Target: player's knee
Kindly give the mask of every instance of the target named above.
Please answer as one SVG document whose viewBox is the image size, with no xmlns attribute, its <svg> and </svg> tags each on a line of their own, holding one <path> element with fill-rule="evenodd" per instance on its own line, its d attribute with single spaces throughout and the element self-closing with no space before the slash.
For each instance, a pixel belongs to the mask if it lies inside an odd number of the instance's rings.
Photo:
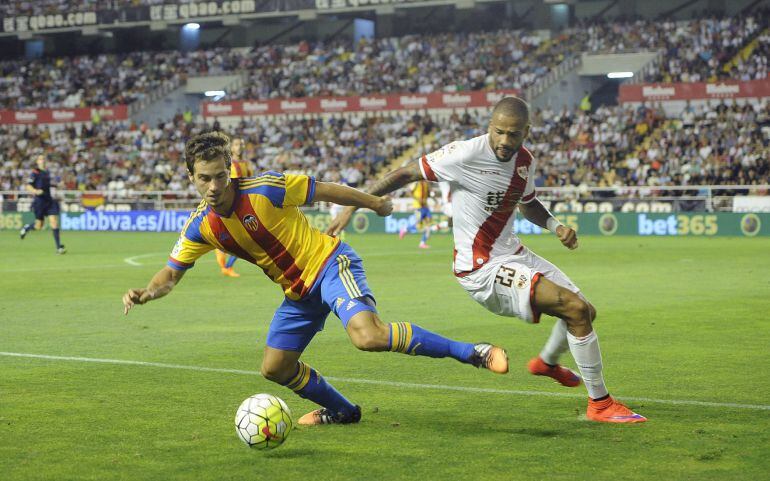
<svg viewBox="0 0 770 481">
<path fill-rule="evenodd" d="M 597 314 L 596 309 L 591 303 L 586 301 L 586 303 L 589 309 L 590 322 L 593 323 L 595 319 Z"/>
<path fill-rule="evenodd" d="M 591 305 L 586 301 L 582 299 L 577 295 L 570 292 L 564 299 L 565 321 L 570 326 L 574 328 L 589 328 L 595 316 L 595 311 Z"/>
<path fill-rule="evenodd" d="M 360 350 L 367 351 L 383 351 L 388 349 L 388 340 L 387 336 L 383 336 L 382 330 L 374 326 L 368 326 L 364 328 L 350 329 L 349 332 L 350 338 L 354 346 Z"/>
<path fill-rule="evenodd" d="M 285 369 L 281 366 L 277 365 L 268 365 L 263 363 L 260 369 L 261 374 L 264 378 L 268 380 L 276 383 L 283 384 L 291 377 L 293 373 L 289 372 L 289 370 Z"/>
</svg>

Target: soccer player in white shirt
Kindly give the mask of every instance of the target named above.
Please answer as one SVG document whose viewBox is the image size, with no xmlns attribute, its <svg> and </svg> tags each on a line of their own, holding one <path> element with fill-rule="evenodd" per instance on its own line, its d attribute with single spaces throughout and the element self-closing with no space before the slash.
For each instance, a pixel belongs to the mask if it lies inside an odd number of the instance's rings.
<svg viewBox="0 0 770 481">
<path fill-rule="evenodd" d="M 645 422 L 646 418 L 634 412 L 610 396 L 604 382 L 598 338 L 592 326 L 596 311 L 570 279 L 554 265 L 525 248 L 512 230 L 517 205 L 525 219 L 554 233 L 566 248 L 575 249 L 578 245 L 576 232 L 555 219 L 537 198 L 534 184 L 535 164 L 533 156 L 523 145 L 530 128 L 529 108 L 527 102 L 515 97 L 507 97 L 500 101 L 493 110 L 487 134 L 465 141 L 454 142 L 403 167 L 393 171 L 371 186 L 369 193 L 381 196 L 418 180 L 450 183 L 452 192 L 455 248 L 454 269 L 455 276 L 471 297 L 490 311 L 503 316 L 517 317 L 527 322 L 538 323 L 542 313 L 558 318 L 547 342 L 539 356 L 529 361 L 528 368 L 532 374 L 547 376 L 566 386 L 573 387 L 581 383 L 577 374 L 557 363 L 559 358 L 568 348 L 575 359 L 589 394 L 587 417 L 595 421 L 617 423 Z M 329 233 L 336 234 L 348 223 L 356 208 L 348 207 L 329 227 Z"/>
</svg>

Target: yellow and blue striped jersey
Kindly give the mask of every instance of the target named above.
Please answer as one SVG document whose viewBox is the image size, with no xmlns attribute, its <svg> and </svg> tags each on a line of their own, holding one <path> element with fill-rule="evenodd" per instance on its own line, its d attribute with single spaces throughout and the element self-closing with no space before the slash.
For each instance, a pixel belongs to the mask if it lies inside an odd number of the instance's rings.
<svg viewBox="0 0 770 481">
<path fill-rule="evenodd" d="M 413 207 L 416 208 L 427 207 L 427 201 L 430 194 L 430 186 L 428 182 L 424 180 L 421 180 L 416 182 L 412 190 L 413 203 Z"/>
<path fill-rule="evenodd" d="M 225 251 L 260 267 L 270 279 L 280 285 L 288 299 L 299 300 L 308 293 L 333 252 L 339 244 L 339 239 L 327 235 L 312 227 L 298 206 L 312 203 L 315 190 L 315 179 L 307 176 L 268 172 L 259 176 L 232 180 L 236 193 L 231 212 L 226 216 L 218 214 L 203 200 L 185 225 L 168 261 L 170 267 L 179 270 L 189 269 L 199 257 L 215 248 Z"/>
<path fill-rule="evenodd" d="M 240 161 L 232 160 L 231 164 L 230 175 L 231 178 L 236 178 L 253 177 L 254 173 L 250 162 L 246 161 Z"/>
</svg>

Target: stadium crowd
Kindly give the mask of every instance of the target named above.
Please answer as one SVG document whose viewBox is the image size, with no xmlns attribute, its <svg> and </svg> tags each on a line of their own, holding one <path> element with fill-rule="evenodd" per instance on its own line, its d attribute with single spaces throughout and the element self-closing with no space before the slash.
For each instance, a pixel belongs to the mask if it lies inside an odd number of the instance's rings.
<svg viewBox="0 0 770 481">
<path fill-rule="evenodd" d="M 761 11 L 756 15 L 729 17 L 712 17 L 681 22 L 668 21 L 640 20 L 629 22 L 596 22 L 583 25 L 574 30 L 575 41 L 584 46 L 583 50 L 590 52 L 608 52 L 612 53 L 645 50 L 664 50 L 663 61 L 659 66 L 657 74 L 647 80 L 651 82 L 700 82 L 742 77 L 747 80 L 764 79 L 767 75 L 767 50 L 755 51 L 740 71 L 740 77 L 726 66 L 751 40 L 768 27 L 767 11 Z M 765 33 L 763 43 L 767 42 Z"/>
<path fill-rule="evenodd" d="M 191 52 L 138 52 L 127 54 L 20 60 L 0 62 L 0 107 L 8 109 L 70 107 L 131 103 L 141 99 L 167 81 L 173 81 L 192 76 L 238 72 L 246 74 L 245 86 L 236 92 L 228 92 L 228 99 L 250 98 L 257 99 L 289 97 L 362 95 L 374 93 L 451 91 L 505 88 L 522 89 L 531 85 L 568 56 L 577 53 L 576 46 L 563 39 L 544 42 L 537 36 L 516 30 L 464 35 L 424 35 L 361 41 L 354 46 L 343 41 L 261 46 L 254 49 L 216 49 Z"/>
<path fill-rule="evenodd" d="M 653 106 L 629 107 L 602 107 L 589 114 L 580 111 L 540 109 L 533 112 L 532 129 L 527 145 L 538 159 L 537 186 L 566 186 L 597 187 L 717 184 L 770 184 L 770 103 L 740 105 L 724 103 L 686 108 L 679 118 L 666 118 L 662 110 Z M 0 128 L 0 190 L 20 190 L 27 179 L 35 153 L 46 152 L 57 188 L 69 190 L 104 190 L 123 195 L 131 191 L 184 191 L 190 189 L 181 157 L 185 138 L 205 129 L 220 128 L 219 124 L 187 124 L 179 114 L 174 120 L 157 126 L 111 124 L 54 130 L 37 126 Z M 321 118 L 285 120 L 246 120 L 226 132 L 245 139 L 244 157 L 254 163 L 258 171 L 276 170 L 313 175 L 321 180 L 339 182 L 359 187 L 372 180 L 379 168 L 417 144 L 415 155 L 453 141 L 472 137 L 486 132 L 488 113 L 457 112 L 445 119 L 435 120 L 429 115 L 393 115 L 382 117 Z M 424 135 L 432 133 L 433 144 L 420 146 Z"/>
<path fill-rule="evenodd" d="M 67 190 L 102 190 L 124 193 L 131 191 L 182 191 L 190 189 L 182 156 L 185 139 L 206 129 L 221 129 L 217 122 L 212 125 L 187 123 L 179 115 L 171 121 L 155 126 L 116 123 L 58 129 L 35 126 L 0 128 L 0 166 L 0 190 L 18 190 L 22 188 L 31 170 L 33 157 L 45 152 L 56 188 Z M 277 169 L 283 171 L 313 175 L 320 179 L 358 186 L 386 159 L 394 158 L 418 140 L 430 124 L 421 117 L 395 116 L 342 119 L 305 119 L 273 121 L 263 119 L 244 121 L 227 133 L 245 139 L 244 158 L 253 162 L 258 171 Z"/>
<path fill-rule="evenodd" d="M 166 82 L 178 82 L 189 76 L 238 72 L 245 75 L 244 87 L 227 94 L 229 99 L 259 99 L 289 97 L 359 95 L 375 93 L 453 91 L 493 89 L 526 89 L 564 60 L 583 51 L 620 51 L 646 49 L 665 49 L 665 60 L 650 80 L 686 82 L 727 78 L 759 79 L 767 77 L 768 33 L 760 34 L 767 25 L 767 15 L 754 16 L 676 22 L 641 21 L 588 24 L 548 40 L 524 31 L 501 31 L 465 34 L 414 35 L 361 41 L 355 45 L 344 41 L 312 42 L 230 49 L 221 48 L 191 52 L 148 52 L 6 61 L 0 63 L 0 108 L 10 109 L 72 107 L 131 103 L 140 100 Z M 746 44 L 757 38 L 757 46 L 745 61 L 731 62 Z"/>
</svg>

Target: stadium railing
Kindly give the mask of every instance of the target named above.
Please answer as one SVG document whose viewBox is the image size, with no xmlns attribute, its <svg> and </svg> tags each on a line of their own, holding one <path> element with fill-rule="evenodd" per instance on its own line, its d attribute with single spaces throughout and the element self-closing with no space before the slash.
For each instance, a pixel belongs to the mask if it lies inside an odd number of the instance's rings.
<svg viewBox="0 0 770 481">
<path fill-rule="evenodd" d="M 559 212 L 612 211 L 643 211 L 650 209 L 666 212 L 688 211 L 711 212 L 736 212 L 736 198 L 770 198 L 770 185 L 691 185 L 686 186 L 629 186 L 589 187 L 583 186 L 537 187 L 538 198 Z M 121 191 L 94 191 L 62 190 L 54 191 L 54 197 L 59 199 L 63 212 L 81 212 L 88 209 L 115 211 L 154 210 L 193 210 L 201 201 L 197 193 L 189 191 L 134 191 L 126 189 Z M 32 197 L 27 191 L 0 191 L 0 212 L 23 212 L 31 210 Z M 397 211 L 409 211 L 412 199 L 406 196 L 393 200 Z M 739 210 L 745 210 L 745 206 L 742 202 Z"/>
</svg>

